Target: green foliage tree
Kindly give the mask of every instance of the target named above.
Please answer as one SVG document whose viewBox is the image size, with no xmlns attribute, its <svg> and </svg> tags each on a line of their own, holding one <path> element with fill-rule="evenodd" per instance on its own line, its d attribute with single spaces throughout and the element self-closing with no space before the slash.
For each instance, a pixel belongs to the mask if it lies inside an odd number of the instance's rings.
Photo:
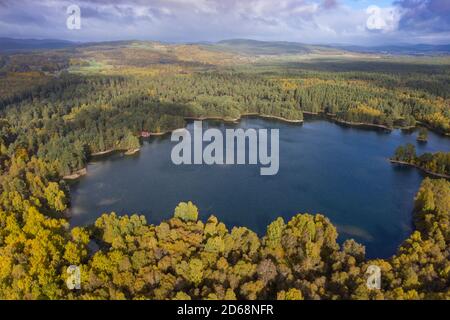
<svg viewBox="0 0 450 320">
<path fill-rule="evenodd" d="M 186 203 L 185 202 L 181 202 L 175 209 L 175 211 L 174 216 L 184 221 L 197 221 L 198 217 L 198 210 L 196 206 L 191 202 L 190 201 Z"/>
</svg>

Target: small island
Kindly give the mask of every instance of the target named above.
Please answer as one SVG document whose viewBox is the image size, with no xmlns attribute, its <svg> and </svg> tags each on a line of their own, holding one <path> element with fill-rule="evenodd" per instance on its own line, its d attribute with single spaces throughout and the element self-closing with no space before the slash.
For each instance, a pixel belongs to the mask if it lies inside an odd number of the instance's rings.
<svg viewBox="0 0 450 320">
<path fill-rule="evenodd" d="M 417 141 L 420 142 L 426 143 L 428 140 L 428 131 L 427 129 L 422 127 L 423 128 L 420 128 L 417 138 Z"/>
</svg>

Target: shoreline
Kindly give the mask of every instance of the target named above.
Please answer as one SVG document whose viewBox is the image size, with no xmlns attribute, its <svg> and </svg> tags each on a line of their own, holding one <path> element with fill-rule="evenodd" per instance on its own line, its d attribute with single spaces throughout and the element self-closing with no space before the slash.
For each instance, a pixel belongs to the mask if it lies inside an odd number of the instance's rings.
<svg viewBox="0 0 450 320">
<path fill-rule="evenodd" d="M 356 127 L 364 127 L 369 128 L 369 127 L 381 129 L 389 131 L 391 131 L 395 128 L 391 128 L 384 125 L 378 124 L 367 123 L 361 122 L 351 122 L 334 118 L 331 118 L 334 122 L 345 125 Z M 402 129 L 402 127 L 398 128 L 401 129 Z"/>
<path fill-rule="evenodd" d="M 389 131 L 391 131 L 396 128 L 392 128 L 388 127 L 385 125 L 370 123 L 360 122 L 352 122 L 343 120 L 336 118 L 336 114 L 321 112 L 314 112 L 302 111 L 304 115 L 311 116 L 316 116 L 326 120 L 332 122 L 350 127 L 359 127 L 372 128 L 381 129 Z M 398 127 L 399 130 L 415 128 L 415 126 L 413 127 Z"/>
<path fill-rule="evenodd" d="M 97 157 L 103 155 L 108 155 L 115 152 L 122 152 L 126 156 L 130 156 L 135 154 L 140 151 L 140 148 L 136 148 L 134 149 L 130 149 L 126 150 L 122 149 L 110 149 L 100 152 L 98 152 L 90 154 L 90 157 Z M 86 164 L 86 167 L 82 168 L 71 173 L 67 175 L 61 177 L 61 179 L 66 180 L 76 180 L 86 175 L 87 175 L 87 165 L 91 162 L 89 158 L 89 160 Z"/>
<path fill-rule="evenodd" d="M 124 155 L 133 155 L 140 151 L 140 148 L 133 148 L 135 149 L 130 149 L 124 152 Z"/>
<path fill-rule="evenodd" d="M 342 120 L 336 118 L 336 114 L 326 113 L 322 111 L 316 112 L 302 111 L 304 115 L 309 116 L 316 116 L 333 122 L 351 127 L 359 127 L 374 128 L 383 129 L 388 131 L 392 131 L 396 129 L 403 130 L 412 130 L 421 127 L 421 126 L 426 128 L 432 132 L 439 135 L 446 137 L 450 137 L 450 133 L 443 132 L 441 129 L 435 128 L 424 122 L 416 120 L 416 125 L 404 126 L 395 126 L 395 125 L 391 128 L 384 125 L 370 123 L 358 122 L 350 122 Z"/>
<path fill-rule="evenodd" d="M 260 117 L 266 119 L 272 119 L 277 120 L 288 123 L 295 124 L 300 124 L 304 122 L 304 120 L 292 120 L 277 116 L 273 116 L 267 115 L 261 114 L 263 115 L 257 115 L 255 116 Z M 248 117 L 253 115 L 242 115 Z"/>
<path fill-rule="evenodd" d="M 288 123 L 292 123 L 299 124 L 304 122 L 304 120 L 302 119 L 294 120 L 288 119 L 278 116 L 273 116 L 264 114 L 254 113 L 244 113 L 239 116 L 240 117 L 234 118 L 230 118 L 214 116 L 198 117 L 185 117 L 184 119 L 188 121 L 201 121 L 216 120 L 225 122 L 230 123 L 238 123 L 242 118 L 247 117 L 259 117 L 265 119 L 272 119 L 277 120 Z"/>
<path fill-rule="evenodd" d="M 450 175 L 436 173 L 428 170 L 415 164 L 403 161 L 396 160 L 392 159 L 388 159 L 391 163 L 400 165 L 413 167 L 429 175 L 441 178 L 450 179 Z"/>
<path fill-rule="evenodd" d="M 86 175 L 87 173 L 87 167 L 85 167 L 83 168 L 78 170 L 68 175 L 63 176 L 62 179 L 67 180 L 75 180 L 81 177 Z"/>
<path fill-rule="evenodd" d="M 143 139 L 147 139 L 151 137 L 154 137 L 163 136 L 173 132 L 177 130 L 184 129 L 185 127 L 181 128 L 179 128 L 171 130 L 169 130 L 161 132 L 146 132 L 145 136 L 141 131 L 141 134 L 138 136 Z"/>
<path fill-rule="evenodd" d="M 92 153 L 91 152 L 90 157 L 97 157 L 105 155 L 108 155 L 117 152 L 123 152 L 125 156 L 126 155 L 131 155 L 136 153 L 136 152 L 140 151 L 140 148 L 137 148 L 133 149 L 109 149 L 104 151 Z"/>
<path fill-rule="evenodd" d="M 450 137 L 450 133 L 447 133 L 439 129 L 435 128 L 434 128 L 427 123 L 422 121 L 417 121 L 417 123 L 421 125 L 431 131 L 442 135 L 445 137 Z"/>
<path fill-rule="evenodd" d="M 303 114 L 310 115 L 314 115 L 318 116 L 322 113 L 318 112 L 303 111 L 302 112 Z"/>
<path fill-rule="evenodd" d="M 114 149 L 108 149 L 108 150 L 92 153 L 89 155 L 93 157 L 109 154 L 112 153 L 118 150 Z"/>
</svg>

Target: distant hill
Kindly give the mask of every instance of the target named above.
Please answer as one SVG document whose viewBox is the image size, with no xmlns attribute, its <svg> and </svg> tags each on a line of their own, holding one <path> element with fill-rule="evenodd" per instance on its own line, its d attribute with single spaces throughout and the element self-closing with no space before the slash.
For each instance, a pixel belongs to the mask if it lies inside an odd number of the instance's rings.
<svg viewBox="0 0 450 320">
<path fill-rule="evenodd" d="M 213 44 L 203 44 L 207 47 L 222 51 L 226 51 L 239 54 L 256 55 L 281 55 L 300 54 L 319 53 L 342 52 L 369 53 L 381 54 L 402 55 L 446 55 L 450 54 L 450 45 L 432 45 L 422 44 L 410 45 L 406 44 L 402 45 L 394 45 L 372 46 L 342 45 L 338 44 L 334 45 L 312 45 L 294 42 L 276 41 L 263 41 L 244 39 L 223 40 Z"/>
<path fill-rule="evenodd" d="M 240 55 L 260 56 L 269 55 L 299 55 L 315 53 L 316 54 L 339 54 L 351 52 L 355 53 L 372 54 L 403 55 L 450 55 L 450 44 L 446 45 L 429 45 L 425 44 L 407 45 L 408 44 L 375 46 L 370 47 L 366 46 L 333 44 L 329 45 L 313 45 L 295 42 L 279 41 L 262 41 L 247 39 L 231 39 L 213 43 L 209 42 L 187 43 L 188 45 L 197 46 L 201 48 L 218 52 L 222 52 Z M 74 47 L 117 47 L 138 46 L 150 48 L 156 44 L 168 48 L 182 45 L 149 41 L 139 41 L 129 40 L 117 41 L 89 42 L 83 43 L 64 40 L 52 39 L 16 39 L 4 37 L 0 37 L 0 52 L 14 52 L 38 50 L 59 49 Z"/>
<path fill-rule="evenodd" d="M 444 45 L 437 45 L 419 44 L 411 45 L 406 44 L 402 45 L 388 45 L 368 47 L 363 46 L 345 45 L 330 45 L 329 47 L 342 49 L 343 50 L 362 53 L 376 53 L 381 54 L 404 55 L 445 55 L 450 54 L 450 44 Z"/>
<path fill-rule="evenodd" d="M 17 39 L 2 37 L 0 37 L 0 51 L 6 52 L 10 51 L 14 52 L 15 51 L 23 51 L 45 49 L 58 49 L 65 48 L 77 45 L 77 43 L 65 40 L 47 39 L 37 40 L 39 39 Z"/>
<path fill-rule="evenodd" d="M 252 55 L 275 55 L 298 54 L 305 54 L 313 52 L 313 46 L 293 42 L 273 41 L 274 42 L 252 40 L 244 39 L 234 39 L 230 40 L 226 40 L 215 43 L 216 44 L 206 45 L 217 49 L 234 53 Z"/>
</svg>

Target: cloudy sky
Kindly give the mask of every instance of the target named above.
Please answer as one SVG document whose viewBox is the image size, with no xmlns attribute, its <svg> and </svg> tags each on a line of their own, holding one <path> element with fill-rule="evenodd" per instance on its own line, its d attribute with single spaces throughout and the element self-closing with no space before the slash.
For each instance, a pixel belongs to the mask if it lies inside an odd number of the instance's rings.
<svg viewBox="0 0 450 320">
<path fill-rule="evenodd" d="M 194 0 L 90 0 L 0 0 L 0 37 L 29 38 L 54 38 L 81 41 L 95 41 L 129 39 L 156 40 L 174 42 L 214 41 L 235 38 L 248 38 L 262 40 L 280 40 L 310 43 L 337 43 L 369 45 L 408 43 L 450 43 L 450 0 Z M 79 6 L 81 13 L 81 29 L 68 29 L 67 19 L 73 27 L 75 20 L 67 12 L 67 8 L 72 5 Z"/>
</svg>

